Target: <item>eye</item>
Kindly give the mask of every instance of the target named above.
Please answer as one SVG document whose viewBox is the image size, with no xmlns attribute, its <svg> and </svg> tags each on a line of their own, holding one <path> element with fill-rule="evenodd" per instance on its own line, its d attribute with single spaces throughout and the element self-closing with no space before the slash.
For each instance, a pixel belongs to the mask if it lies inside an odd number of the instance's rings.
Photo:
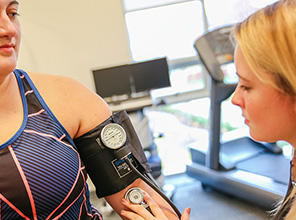
<svg viewBox="0 0 296 220">
<path fill-rule="evenodd" d="M 244 85 L 240 85 L 240 88 L 244 90 L 245 91 L 247 91 L 251 89 L 252 88 Z"/>
<path fill-rule="evenodd" d="M 16 19 L 17 15 L 18 16 L 20 15 L 16 12 L 11 12 L 13 13 L 8 13 L 8 16 L 12 19 Z"/>
<path fill-rule="evenodd" d="M 15 20 L 19 14 L 18 15 L 19 3 L 16 1 L 12 1 L 10 5 L 7 7 L 6 11 L 7 15 L 11 20 Z"/>
</svg>

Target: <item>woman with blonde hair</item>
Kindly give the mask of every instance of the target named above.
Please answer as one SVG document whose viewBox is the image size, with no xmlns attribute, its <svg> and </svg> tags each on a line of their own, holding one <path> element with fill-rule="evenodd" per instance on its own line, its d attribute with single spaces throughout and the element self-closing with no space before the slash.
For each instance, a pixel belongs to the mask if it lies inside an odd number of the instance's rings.
<svg viewBox="0 0 296 220">
<path fill-rule="evenodd" d="M 260 10 L 253 14 L 244 21 L 235 25 L 233 32 L 234 37 L 237 43 L 235 54 L 235 63 L 239 80 L 236 90 L 232 99 L 232 103 L 240 107 L 246 123 L 249 127 L 251 136 L 256 140 L 260 141 L 271 142 L 282 140 L 289 142 L 294 148 L 293 157 L 291 163 L 291 175 L 288 190 L 286 196 L 273 217 L 273 219 L 296 219 L 296 206 L 295 197 L 296 189 L 295 185 L 296 177 L 296 169 L 295 165 L 296 159 L 296 78 L 296 0 L 281 0 Z"/>
</svg>

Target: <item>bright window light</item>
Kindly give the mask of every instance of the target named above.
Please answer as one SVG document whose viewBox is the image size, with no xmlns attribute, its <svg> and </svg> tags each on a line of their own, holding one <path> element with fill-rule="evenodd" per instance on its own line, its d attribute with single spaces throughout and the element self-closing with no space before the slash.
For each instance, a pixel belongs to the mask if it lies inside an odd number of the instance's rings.
<svg viewBox="0 0 296 220">
<path fill-rule="evenodd" d="M 187 57 L 191 57 L 196 55 L 193 45 L 197 37 L 203 34 L 204 27 L 202 13 L 202 6 L 200 1 L 190 1 L 190 2 L 175 4 L 126 13 L 126 21 L 130 40 L 130 44 L 133 60 L 137 61 L 166 56 L 169 59 L 177 59 Z"/>
</svg>

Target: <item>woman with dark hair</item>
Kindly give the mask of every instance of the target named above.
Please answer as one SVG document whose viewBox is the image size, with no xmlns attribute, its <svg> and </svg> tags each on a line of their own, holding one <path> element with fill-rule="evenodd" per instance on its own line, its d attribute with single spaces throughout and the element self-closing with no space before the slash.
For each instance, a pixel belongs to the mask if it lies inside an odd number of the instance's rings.
<svg viewBox="0 0 296 220">
<path fill-rule="evenodd" d="M 89 161 L 82 158 L 76 142 L 94 129 L 113 116 L 109 108 L 103 99 L 76 81 L 66 77 L 27 72 L 16 68 L 21 36 L 20 24 L 18 18 L 19 2 L 14 0 L 0 0 L 0 148 L 0 219 L 9 220 L 19 219 L 34 220 L 56 219 L 73 220 L 77 219 L 90 220 L 102 219 L 101 214 L 90 204 L 88 188 L 86 183 L 88 171 L 93 168 L 86 165 Z M 95 178 L 103 187 L 97 187 L 97 195 L 105 198 L 113 208 L 122 218 L 127 219 L 120 213 L 124 209 L 128 209 L 121 203 L 126 193 L 131 187 L 137 187 L 149 193 L 153 199 L 163 210 L 162 215 L 170 219 L 179 219 L 171 206 L 160 195 L 141 179 L 134 175 L 126 181 L 107 181 L 101 176 L 110 174 L 105 169 L 106 162 L 101 168 L 101 173 L 95 173 Z M 80 150 L 84 151 L 84 146 L 80 146 Z M 187 211 L 185 216 L 181 218 L 186 220 Z M 106 158 L 100 157 L 98 161 Z M 94 141 L 95 146 L 99 145 Z"/>
</svg>

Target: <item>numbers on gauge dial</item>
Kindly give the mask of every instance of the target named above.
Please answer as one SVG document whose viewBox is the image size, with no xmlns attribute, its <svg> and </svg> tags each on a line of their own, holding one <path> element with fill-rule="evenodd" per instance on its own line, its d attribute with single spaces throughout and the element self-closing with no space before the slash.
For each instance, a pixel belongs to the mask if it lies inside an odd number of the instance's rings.
<svg viewBox="0 0 296 220">
<path fill-rule="evenodd" d="M 126 135 L 125 131 L 121 125 L 114 123 L 110 123 L 103 128 L 101 134 L 101 139 L 104 145 L 112 149 L 117 149 L 124 145 L 126 141 Z"/>
</svg>

